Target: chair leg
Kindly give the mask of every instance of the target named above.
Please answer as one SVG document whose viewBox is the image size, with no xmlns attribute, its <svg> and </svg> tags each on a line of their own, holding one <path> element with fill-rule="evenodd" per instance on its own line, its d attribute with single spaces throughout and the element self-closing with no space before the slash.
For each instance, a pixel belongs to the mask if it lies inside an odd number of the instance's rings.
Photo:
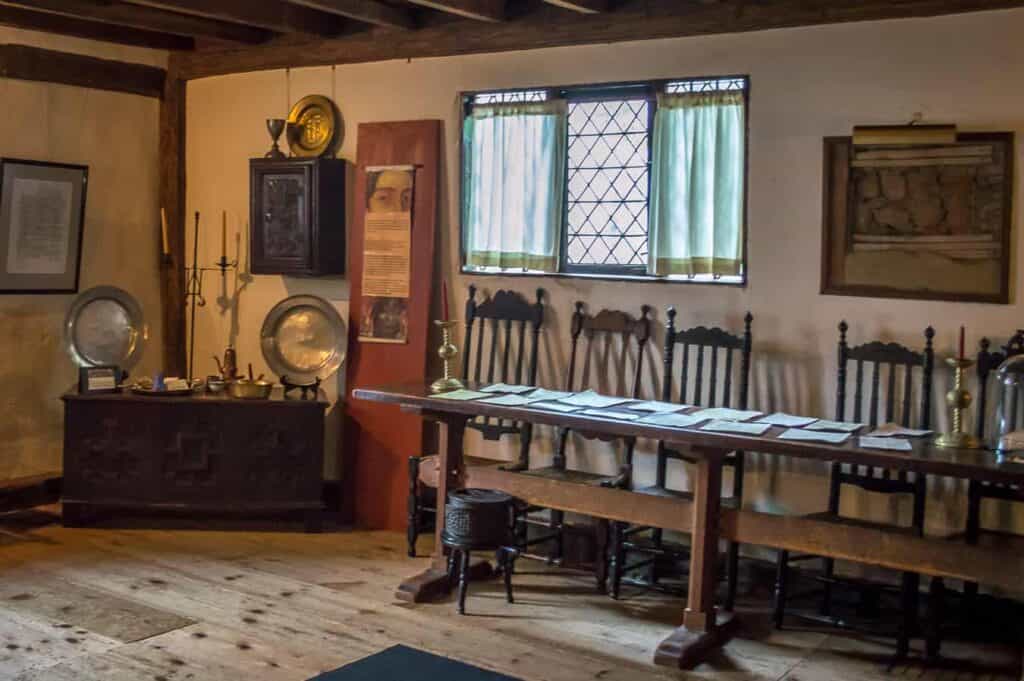
<svg viewBox="0 0 1024 681">
<path fill-rule="evenodd" d="M 514 603 L 512 583 L 515 562 L 518 552 L 511 549 L 505 549 L 503 552 L 503 561 L 504 581 L 507 603 L 512 604 Z"/>
<path fill-rule="evenodd" d="M 420 459 L 416 457 L 410 457 L 408 461 L 409 485 L 407 504 L 407 552 L 409 557 L 416 557 L 416 547 L 421 523 L 420 512 L 420 504 L 418 496 L 418 483 Z"/>
<path fill-rule="evenodd" d="M 459 569 L 460 565 L 458 561 L 458 551 L 455 549 L 449 549 L 447 557 L 447 569 L 448 589 L 451 590 L 457 586 Z"/>
<path fill-rule="evenodd" d="M 825 616 L 830 616 L 832 608 L 832 585 L 831 581 L 834 577 L 835 567 L 835 561 L 831 558 L 825 558 L 823 574 L 826 581 L 823 583 L 822 600 L 820 606 L 820 613 Z"/>
<path fill-rule="evenodd" d="M 910 640 L 916 627 L 920 578 L 916 573 L 904 573 L 902 579 L 902 602 L 903 610 L 899 634 L 897 640 L 896 660 L 901 661 L 908 656 L 910 648 Z"/>
<path fill-rule="evenodd" d="M 738 574 L 739 544 L 736 542 L 730 542 L 728 546 L 726 571 L 727 585 L 727 591 L 724 603 L 724 610 L 730 612 L 734 610 L 738 587 Z"/>
<path fill-rule="evenodd" d="M 932 578 L 930 585 L 929 594 L 927 622 L 928 631 L 926 637 L 926 658 L 929 662 L 938 660 L 940 656 L 945 609 L 946 590 L 943 578 Z"/>
<path fill-rule="evenodd" d="M 773 612 L 773 619 L 776 629 L 782 629 L 783 627 L 788 586 L 789 569 L 788 571 L 789 552 L 785 549 L 778 552 L 776 579 Z"/>
<path fill-rule="evenodd" d="M 464 550 L 460 552 L 461 559 L 460 564 L 458 599 L 458 612 L 461 616 L 465 614 L 465 603 L 468 586 L 468 580 L 470 569 L 470 551 Z"/>
<path fill-rule="evenodd" d="M 966 543 L 970 545 L 977 545 L 980 538 L 980 519 L 982 498 L 980 484 L 972 481 L 969 485 L 968 492 L 968 503 L 965 536 Z M 968 623 L 974 620 L 972 611 L 976 608 L 979 589 L 977 582 L 965 582 L 963 586 L 964 601 L 963 606 L 964 622 Z"/>
<path fill-rule="evenodd" d="M 619 598 L 622 579 L 624 574 L 626 554 L 624 546 L 623 533 L 626 526 L 625 523 L 614 521 L 611 525 L 612 530 L 611 563 L 611 583 L 610 594 L 612 598 L 617 600 Z"/>
<path fill-rule="evenodd" d="M 655 585 L 659 582 L 658 563 L 658 553 L 655 553 L 648 567 L 648 581 L 651 585 Z M 654 528 L 651 535 L 652 545 L 656 552 L 660 552 L 663 548 L 664 541 L 663 536 L 663 530 L 660 528 Z"/>
<path fill-rule="evenodd" d="M 597 592 L 601 594 L 607 593 L 608 568 L 609 564 L 608 547 L 609 542 L 610 522 L 604 519 L 597 519 L 595 526 L 595 542 L 596 546 L 595 557 L 595 575 Z"/>
<path fill-rule="evenodd" d="M 554 532 L 553 544 L 549 552 L 548 561 L 548 565 L 557 565 L 561 564 L 564 553 L 564 537 L 563 532 L 564 512 L 551 509 L 550 514 L 549 528 Z"/>
</svg>

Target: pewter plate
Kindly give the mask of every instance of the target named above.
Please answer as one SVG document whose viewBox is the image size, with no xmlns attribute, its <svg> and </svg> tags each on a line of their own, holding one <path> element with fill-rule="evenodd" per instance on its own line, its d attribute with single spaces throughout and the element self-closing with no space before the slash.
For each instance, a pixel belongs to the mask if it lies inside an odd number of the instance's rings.
<svg viewBox="0 0 1024 681">
<path fill-rule="evenodd" d="M 75 298 L 67 314 L 64 327 L 65 341 L 72 360 L 79 366 L 115 365 L 126 371 L 131 369 L 141 358 L 147 336 L 147 330 L 139 303 L 131 294 L 119 288 L 110 286 L 100 286 L 89 289 Z"/>
<path fill-rule="evenodd" d="M 326 380 L 338 370 L 345 360 L 346 327 L 339 314 L 331 304 L 319 297 L 308 295 L 296 295 L 283 300 L 270 310 L 265 319 L 261 331 L 261 347 L 263 355 L 272 371 L 281 376 L 286 376 L 292 384 L 309 384 L 317 379 Z"/>
</svg>

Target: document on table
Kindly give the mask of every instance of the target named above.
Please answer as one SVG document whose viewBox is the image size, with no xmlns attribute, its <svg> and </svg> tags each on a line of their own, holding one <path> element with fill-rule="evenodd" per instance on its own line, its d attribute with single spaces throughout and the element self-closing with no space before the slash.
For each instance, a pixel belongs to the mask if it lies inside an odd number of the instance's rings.
<svg viewBox="0 0 1024 681">
<path fill-rule="evenodd" d="M 486 393 L 465 389 L 461 389 L 432 395 L 437 398 L 458 401 L 466 401 L 473 400 L 491 396 Z"/>
<path fill-rule="evenodd" d="M 707 417 L 700 415 L 691 415 L 675 413 L 661 413 L 644 416 L 639 422 L 654 425 L 681 428 L 693 427 L 708 420 Z"/>
<path fill-rule="evenodd" d="M 559 402 L 579 407 L 596 408 L 602 408 L 621 404 L 631 401 L 631 398 L 614 397 L 601 395 L 592 390 L 588 390 L 567 397 L 558 399 Z"/>
<path fill-rule="evenodd" d="M 879 426 L 873 431 L 865 435 L 865 437 L 892 437 L 896 436 L 909 437 L 922 437 L 933 433 L 933 430 L 913 429 L 907 428 L 895 423 L 886 423 Z"/>
<path fill-rule="evenodd" d="M 607 409 L 587 409 L 581 412 L 582 415 L 602 417 L 611 419 L 631 421 L 639 419 L 642 416 L 639 414 L 622 411 Z"/>
<path fill-rule="evenodd" d="M 804 427 L 808 430 L 825 431 L 837 431 L 851 433 L 857 431 L 865 425 L 861 423 L 842 422 L 826 420 L 822 419 Z"/>
<path fill-rule="evenodd" d="M 561 404 L 557 402 L 531 402 L 528 407 L 544 410 L 566 413 L 574 412 L 580 409 L 579 407 Z"/>
<path fill-rule="evenodd" d="M 541 388 L 536 389 L 528 395 L 531 401 L 547 401 L 558 400 L 572 396 L 573 392 L 554 391 Z"/>
<path fill-rule="evenodd" d="M 763 435 L 771 426 L 768 424 L 748 423 L 726 420 L 715 420 L 701 427 L 700 430 L 705 431 L 737 433 L 751 435 Z"/>
<path fill-rule="evenodd" d="M 910 451 L 914 448 L 908 440 L 891 437 L 877 437 L 863 436 L 859 438 L 859 446 L 863 448 L 869 448 L 898 451 Z"/>
<path fill-rule="evenodd" d="M 689 405 L 685 405 L 668 402 L 658 401 L 644 401 L 625 405 L 624 407 L 632 410 L 656 413 L 664 413 L 680 411 L 689 407 Z"/>
<path fill-rule="evenodd" d="M 489 404 L 501 406 L 525 406 L 534 401 L 527 397 L 515 394 L 504 394 L 506 395 L 492 396 L 478 401 L 482 404 Z"/>
<path fill-rule="evenodd" d="M 770 415 L 762 417 L 755 422 L 760 423 L 766 423 L 771 425 L 795 428 L 808 425 L 819 420 L 815 417 L 806 417 L 798 416 L 777 412 Z"/>
<path fill-rule="evenodd" d="M 513 385 L 502 383 L 497 383 L 480 389 L 481 392 L 486 392 L 518 394 L 529 392 L 537 388 L 534 386 Z"/>
<path fill-rule="evenodd" d="M 806 441 L 821 442 L 831 444 L 840 444 L 849 439 L 850 434 L 842 432 L 810 431 L 797 428 L 790 428 L 778 436 L 778 440 Z"/>
<path fill-rule="evenodd" d="M 763 412 L 750 410 L 742 410 L 727 408 L 708 408 L 700 411 L 699 413 L 706 418 L 718 421 L 737 421 L 735 422 L 745 421 L 763 415 Z"/>
</svg>

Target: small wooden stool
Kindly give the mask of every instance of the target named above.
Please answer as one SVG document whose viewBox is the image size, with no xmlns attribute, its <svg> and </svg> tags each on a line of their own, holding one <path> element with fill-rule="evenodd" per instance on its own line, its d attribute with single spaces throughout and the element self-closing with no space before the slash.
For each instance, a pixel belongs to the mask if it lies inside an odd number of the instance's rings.
<svg viewBox="0 0 1024 681">
<path fill-rule="evenodd" d="M 499 491 L 479 489 L 466 489 L 449 493 L 446 506 L 442 544 L 449 549 L 448 564 L 449 581 L 458 583 L 458 613 L 464 615 L 471 551 L 495 551 L 496 560 L 503 573 L 507 603 L 513 603 L 512 580 L 514 562 L 519 555 L 513 532 L 514 516 L 514 501 L 512 497 Z"/>
</svg>

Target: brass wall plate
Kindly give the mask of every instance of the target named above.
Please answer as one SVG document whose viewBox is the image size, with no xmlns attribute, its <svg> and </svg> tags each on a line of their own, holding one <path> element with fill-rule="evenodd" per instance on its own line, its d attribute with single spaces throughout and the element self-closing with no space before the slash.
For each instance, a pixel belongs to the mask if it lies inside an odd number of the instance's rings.
<svg viewBox="0 0 1024 681">
<path fill-rule="evenodd" d="M 343 123 L 339 112 L 333 101 L 323 95 L 309 95 L 299 100 L 292 108 L 288 117 L 288 130 L 287 141 L 293 156 L 301 158 L 312 158 L 332 155 L 344 136 Z"/>
</svg>

